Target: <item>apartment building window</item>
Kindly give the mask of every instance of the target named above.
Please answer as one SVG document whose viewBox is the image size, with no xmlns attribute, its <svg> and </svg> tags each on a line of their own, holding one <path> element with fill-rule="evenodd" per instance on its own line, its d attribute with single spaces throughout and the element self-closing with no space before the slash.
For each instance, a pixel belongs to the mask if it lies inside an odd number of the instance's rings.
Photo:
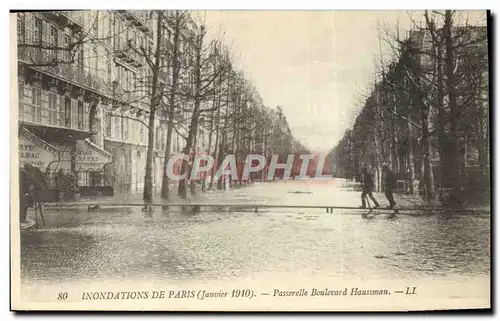
<svg viewBox="0 0 500 321">
<path fill-rule="evenodd" d="M 130 136 L 130 140 L 134 142 L 136 142 L 136 123 L 135 119 L 130 119 Z"/>
<path fill-rule="evenodd" d="M 111 81 L 112 76 L 111 73 L 112 69 L 111 71 L 111 61 L 108 57 L 107 62 L 106 70 L 107 72 L 107 78 L 106 78 L 108 83 L 112 82 Z"/>
<path fill-rule="evenodd" d="M 78 101 L 77 111 L 78 123 L 78 129 L 80 130 L 84 130 L 84 105 L 83 101 Z"/>
<path fill-rule="evenodd" d="M 95 36 L 98 36 L 99 28 L 99 11 L 95 11 L 94 15 L 95 15 L 94 19 L 95 20 L 91 21 L 92 25 L 93 33 Z"/>
<path fill-rule="evenodd" d="M 123 139 L 128 139 L 129 128 L 128 128 L 129 123 L 129 119 L 125 119 L 127 118 L 123 119 L 122 118 L 123 135 Z"/>
<path fill-rule="evenodd" d="M 156 129 L 156 140 L 155 145 L 156 149 L 160 149 L 160 138 L 161 140 L 160 133 L 160 129 L 158 126 Z"/>
<path fill-rule="evenodd" d="M 112 117 L 111 114 L 107 114 L 106 117 L 106 136 L 111 137 L 112 133 L 112 120 L 111 122 Z"/>
<path fill-rule="evenodd" d="M 54 47 L 54 48 L 58 48 L 58 29 L 56 28 L 52 25 L 50 25 L 50 45 Z M 53 59 L 57 59 L 58 55 L 58 50 L 51 50 L 52 57 Z"/>
<path fill-rule="evenodd" d="M 172 132 L 173 137 L 172 135 L 172 140 L 171 145 L 169 151 L 170 152 L 174 151 L 175 153 L 176 149 L 176 144 L 177 146 L 176 135 L 173 133 Z"/>
<path fill-rule="evenodd" d="M 87 69 L 88 70 L 92 71 L 91 69 L 94 67 L 93 62 L 93 48 L 91 48 L 90 44 L 86 45 L 81 45 L 82 49 L 84 52 L 84 65 Z"/>
<path fill-rule="evenodd" d="M 91 68 L 92 68 L 91 72 L 94 74 L 98 74 L 99 72 L 98 64 L 98 60 L 99 56 L 97 48 L 93 48 L 93 56 L 91 60 L 92 65 Z"/>
<path fill-rule="evenodd" d="M 115 48 L 117 49 L 121 49 L 123 44 L 124 36 L 125 33 L 124 30 L 123 22 L 122 22 L 120 17 L 116 15 L 115 16 L 116 29 L 118 30 L 116 34 L 117 35 L 115 38 Z"/>
<path fill-rule="evenodd" d="M 101 119 L 100 115 L 96 112 L 96 114 L 94 120 L 93 128 L 90 128 L 90 124 L 88 129 L 94 133 L 94 135 L 100 135 L 102 134 L 101 129 L 102 128 L 101 123 Z M 97 137 L 93 137 L 95 138 Z"/>
<path fill-rule="evenodd" d="M 199 131 L 200 143 L 202 144 L 200 144 L 202 148 L 205 148 L 205 140 L 204 131 L 202 130 Z"/>
<path fill-rule="evenodd" d="M 121 139 L 122 137 L 122 118 L 118 117 L 115 117 L 115 136 L 116 138 Z"/>
<path fill-rule="evenodd" d="M 22 103 L 24 102 L 24 82 L 19 82 L 18 92 L 19 102 Z"/>
<path fill-rule="evenodd" d="M 130 92 L 129 87 L 129 74 L 130 74 L 128 70 L 127 69 L 123 69 L 123 79 L 124 83 L 123 84 L 123 88 L 127 93 Z"/>
<path fill-rule="evenodd" d="M 135 87 L 134 74 L 134 73 L 129 70 L 127 71 L 128 77 L 128 88 L 129 92 L 134 92 Z"/>
<path fill-rule="evenodd" d="M 114 48 L 117 49 L 119 48 L 120 38 L 120 28 L 119 19 L 117 15 L 115 15 L 117 14 L 113 15 L 113 19 L 112 24 L 113 22 L 114 35 L 117 35 L 114 40 Z"/>
<path fill-rule="evenodd" d="M 129 29 L 127 33 L 127 48 L 131 47 L 135 47 L 135 43 L 136 33 L 134 29 Z"/>
<path fill-rule="evenodd" d="M 56 125 L 57 123 L 57 98 L 58 98 L 56 94 L 51 92 L 50 94 L 49 92 L 49 116 L 49 124 L 52 125 Z"/>
<path fill-rule="evenodd" d="M 144 125 L 142 124 L 138 125 L 140 126 L 140 131 L 139 129 L 140 135 L 140 140 L 143 144 L 145 141 Z"/>
<path fill-rule="evenodd" d="M 72 112 L 71 121 L 71 127 L 77 129 L 78 129 L 79 125 L 78 126 L 79 121 L 78 108 L 78 101 L 75 99 L 71 99 L 71 114 Z"/>
<path fill-rule="evenodd" d="M 106 17 L 105 18 L 105 25 L 107 26 L 106 30 L 107 32 L 106 36 L 105 41 L 108 46 L 111 46 L 112 44 L 111 42 L 112 38 L 111 34 L 113 26 L 112 25 L 112 14 L 108 12 Z"/>
<path fill-rule="evenodd" d="M 24 43 L 26 38 L 26 19 L 24 13 L 18 13 L 17 17 L 18 25 L 18 36 L 19 42 Z"/>
<path fill-rule="evenodd" d="M 119 86 L 120 88 L 122 83 L 121 77 L 122 79 L 122 69 L 121 67 L 117 65 L 116 68 L 116 78 L 117 76 L 116 80 Z"/>
<path fill-rule="evenodd" d="M 31 112 L 32 120 L 36 122 L 41 122 L 42 115 L 41 110 L 41 89 L 37 87 L 33 87 L 32 90 L 32 101 Z"/>
<path fill-rule="evenodd" d="M 59 113 L 59 125 L 62 127 L 64 127 L 65 123 L 65 110 L 64 105 L 65 103 L 64 96 L 60 96 L 59 99 L 60 104 Z"/>
<path fill-rule="evenodd" d="M 71 98 L 67 96 L 64 96 L 64 126 L 68 128 L 72 127 L 71 126 Z"/>
<path fill-rule="evenodd" d="M 163 129 L 162 142 L 162 150 L 165 150 L 166 148 L 166 135 L 167 133 L 165 129 Z"/>
<path fill-rule="evenodd" d="M 145 40 L 145 39 L 144 35 L 141 35 L 140 38 L 140 48 L 146 49 Z"/>
<path fill-rule="evenodd" d="M 69 35 L 64 34 L 63 47 L 65 48 L 69 48 L 70 40 L 70 39 Z M 69 61 L 70 55 L 70 54 L 69 50 L 65 50 L 63 54 L 64 58 L 65 61 Z"/>
<path fill-rule="evenodd" d="M 34 30 L 34 37 L 35 43 L 41 43 L 42 41 L 43 34 L 42 33 L 42 20 L 38 17 L 35 16 L 34 19 L 35 23 Z"/>
<path fill-rule="evenodd" d="M 19 110 L 19 116 L 23 121 L 25 118 L 25 113 L 24 94 L 24 82 L 19 82 L 18 92 Z"/>
</svg>

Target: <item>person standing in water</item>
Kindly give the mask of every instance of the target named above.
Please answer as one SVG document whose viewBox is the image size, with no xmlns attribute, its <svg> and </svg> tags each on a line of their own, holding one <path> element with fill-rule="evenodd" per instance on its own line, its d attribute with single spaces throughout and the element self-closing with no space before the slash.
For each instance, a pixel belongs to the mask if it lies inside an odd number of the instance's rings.
<svg viewBox="0 0 500 321">
<path fill-rule="evenodd" d="M 390 209 L 394 209 L 396 205 L 396 203 L 394 199 L 393 192 L 396 187 L 396 179 L 395 175 L 389 167 L 389 163 L 383 163 L 382 165 L 383 171 L 385 178 L 384 180 L 385 184 L 385 195 L 390 204 L 390 206 L 386 208 Z"/>
<path fill-rule="evenodd" d="M 374 208 L 378 208 L 379 207 L 379 203 L 377 201 L 374 197 L 372 193 L 375 186 L 372 173 L 368 169 L 367 167 L 363 167 L 362 172 L 362 191 L 361 198 L 362 204 L 360 208 L 366 208 L 366 198 L 367 196 L 372 200 L 374 204 Z"/>
</svg>

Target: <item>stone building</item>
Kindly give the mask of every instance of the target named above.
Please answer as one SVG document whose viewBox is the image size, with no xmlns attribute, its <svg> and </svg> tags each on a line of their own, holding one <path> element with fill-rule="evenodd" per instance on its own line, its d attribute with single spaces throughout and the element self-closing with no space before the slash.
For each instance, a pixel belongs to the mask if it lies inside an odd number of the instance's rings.
<svg viewBox="0 0 500 321">
<path fill-rule="evenodd" d="M 19 148 L 20 164 L 29 163 L 39 168 L 46 173 L 52 187 L 57 190 L 57 173 L 73 174 L 80 193 L 93 195 L 141 191 L 144 185 L 148 130 L 147 124 L 149 109 L 152 72 L 140 50 L 154 51 L 157 18 L 153 12 L 120 10 L 115 11 L 29 12 L 17 13 L 19 120 Z M 166 122 L 160 119 L 163 115 L 158 113 L 153 130 L 155 135 L 153 169 L 153 185 L 160 188 L 166 140 Z M 165 54 L 159 79 L 164 85 L 171 79 Z M 180 152 L 183 146 L 182 138 L 174 131 L 171 153 Z M 173 39 L 169 31 L 163 41 L 167 49 L 171 48 Z"/>
</svg>

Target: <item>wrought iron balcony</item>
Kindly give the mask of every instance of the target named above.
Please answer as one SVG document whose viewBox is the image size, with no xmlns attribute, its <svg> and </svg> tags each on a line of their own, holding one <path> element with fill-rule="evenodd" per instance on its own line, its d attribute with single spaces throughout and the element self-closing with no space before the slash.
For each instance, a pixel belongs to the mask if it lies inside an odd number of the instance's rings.
<svg viewBox="0 0 500 321">
<path fill-rule="evenodd" d="M 84 12 L 82 11 L 53 11 L 55 12 L 50 12 L 51 15 L 55 16 L 61 25 L 65 25 L 77 27 L 82 29 L 85 27 L 84 22 Z"/>
<path fill-rule="evenodd" d="M 141 67 L 143 64 L 143 57 L 136 51 L 130 47 L 128 43 L 126 43 L 122 45 L 119 43 L 115 42 L 115 47 L 114 52 L 116 57 L 135 67 Z"/>
<path fill-rule="evenodd" d="M 68 62 L 64 62 L 59 59 L 54 50 L 50 50 L 37 48 L 21 47 L 18 50 L 18 60 L 23 63 L 40 71 L 45 72 L 63 80 L 71 82 L 76 85 L 83 87 L 87 89 L 91 89 L 99 93 L 104 94 L 109 96 L 113 93 L 111 84 L 97 76 L 87 71 L 82 67 L 76 66 Z"/>
<path fill-rule="evenodd" d="M 148 19 L 148 11 L 144 10 L 118 10 L 126 19 L 132 22 L 132 23 L 143 31 L 147 32 L 151 31 L 150 26 Z"/>
</svg>

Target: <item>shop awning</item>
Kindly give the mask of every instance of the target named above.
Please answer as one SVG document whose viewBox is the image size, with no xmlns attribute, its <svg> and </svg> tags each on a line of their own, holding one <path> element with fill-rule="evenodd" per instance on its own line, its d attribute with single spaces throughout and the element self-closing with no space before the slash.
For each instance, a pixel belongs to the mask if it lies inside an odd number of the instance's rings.
<svg viewBox="0 0 500 321">
<path fill-rule="evenodd" d="M 19 155 L 19 165 L 24 167 L 24 164 L 29 164 L 44 171 L 51 163 L 58 162 L 60 153 L 59 149 L 58 149 L 25 128 L 21 128 L 19 132 L 19 143 L 18 147 Z"/>
<path fill-rule="evenodd" d="M 92 133 L 87 131 L 79 130 L 72 128 L 68 128 L 38 124 L 34 124 L 25 122 L 23 122 L 19 125 L 28 129 L 33 133 L 42 138 L 49 141 L 58 141 L 73 142 L 78 140 L 82 140 L 91 137 Z"/>
<path fill-rule="evenodd" d="M 76 169 L 78 171 L 88 171 L 93 170 L 95 171 L 102 170 L 105 165 L 112 162 L 112 155 L 108 152 L 86 139 L 84 140 L 76 141 L 76 153 L 75 157 Z"/>
</svg>

